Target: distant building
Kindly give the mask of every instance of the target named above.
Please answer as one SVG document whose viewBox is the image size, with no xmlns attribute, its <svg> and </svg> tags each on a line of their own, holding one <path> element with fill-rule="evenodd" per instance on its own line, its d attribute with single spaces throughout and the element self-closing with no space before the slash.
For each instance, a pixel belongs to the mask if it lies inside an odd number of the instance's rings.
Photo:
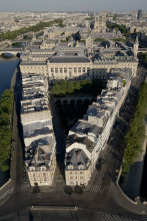
<svg viewBox="0 0 147 221">
<path fill-rule="evenodd" d="M 137 18 L 138 20 L 142 19 L 142 10 L 138 10 Z"/>
<path fill-rule="evenodd" d="M 106 30 L 106 17 L 104 13 L 99 15 L 97 14 L 95 14 L 94 17 L 95 18 L 94 23 L 94 32 L 101 32 Z"/>
</svg>

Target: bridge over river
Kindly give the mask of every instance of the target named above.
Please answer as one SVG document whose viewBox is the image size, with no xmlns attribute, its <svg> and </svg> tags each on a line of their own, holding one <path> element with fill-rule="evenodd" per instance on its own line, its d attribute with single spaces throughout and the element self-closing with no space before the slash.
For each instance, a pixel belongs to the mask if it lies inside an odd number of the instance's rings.
<svg viewBox="0 0 147 221">
<path fill-rule="evenodd" d="M 7 48 L 3 49 L 0 49 L 0 55 L 4 54 L 9 53 L 15 56 L 18 54 L 21 54 L 22 51 L 21 48 Z"/>
</svg>

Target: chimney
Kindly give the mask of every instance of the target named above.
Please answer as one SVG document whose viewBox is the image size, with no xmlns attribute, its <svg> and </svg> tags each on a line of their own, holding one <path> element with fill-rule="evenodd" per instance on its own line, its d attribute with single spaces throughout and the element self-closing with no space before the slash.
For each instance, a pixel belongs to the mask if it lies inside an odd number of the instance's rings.
<svg viewBox="0 0 147 221">
<path fill-rule="evenodd" d="M 76 154 L 78 161 L 80 157 L 80 154 L 78 150 Z"/>
</svg>

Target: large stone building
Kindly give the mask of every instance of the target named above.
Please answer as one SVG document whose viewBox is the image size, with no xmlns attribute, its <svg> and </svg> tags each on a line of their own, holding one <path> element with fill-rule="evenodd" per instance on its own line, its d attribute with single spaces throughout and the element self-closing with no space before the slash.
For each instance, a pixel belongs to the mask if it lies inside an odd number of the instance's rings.
<svg viewBox="0 0 147 221">
<path fill-rule="evenodd" d="M 52 119 L 51 113 L 49 109 L 48 98 L 48 82 L 46 77 L 34 74 L 22 74 L 22 85 L 23 89 L 22 93 L 21 110 L 21 121 L 23 128 L 23 133 L 25 149 L 25 163 L 31 187 L 38 184 L 40 186 L 45 185 L 52 186 L 56 164 L 56 142 L 53 130 Z"/>
<path fill-rule="evenodd" d="M 83 78 L 87 77 L 94 78 L 107 79 L 107 73 L 113 68 L 131 68 L 133 76 L 136 76 L 138 60 L 136 55 L 138 51 L 137 41 L 134 45 L 134 48 L 131 48 L 125 44 L 120 42 L 116 43 L 110 41 L 106 42 L 105 47 L 101 46 L 94 46 L 92 40 L 89 38 L 86 42 L 87 47 L 92 46 L 90 53 L 86 46 L 70 46 L 66 45 L 62 46 L 57 45 L 51 49 L 44 49 L 34 48 L 33 46 L 29 47 L 26 51 L 22 53 L 22 59 L 20 67 L 22 74 L 29 73 L 35 73 L 43 75 L 49 78 L 49 80 L 58 79 Z"/>
<path fill-rule="evenodd" d="M 97 97 L 97 101 L 90 105 L 85 116 L 75 124 L 68 134 L 66 151 L 65 160 L 65 169 L 66 185 L 70 185 L 72 186 L 79 185 L 83 185 L 87 186 L 89 181 L 96 166 L 97 161 L 101 151 L 104 150 L 117 115 L 118 115 L 121 106 L 125 98 L 131 82 L 132 73 L 131 69 L 125 69 L 123 70 L 112 70 L 107 85 L 107 89 L 103 90 L 100 96 Z M 123 79 L 127 83 L 125 84 L 123 83 Z"/>
</svg>

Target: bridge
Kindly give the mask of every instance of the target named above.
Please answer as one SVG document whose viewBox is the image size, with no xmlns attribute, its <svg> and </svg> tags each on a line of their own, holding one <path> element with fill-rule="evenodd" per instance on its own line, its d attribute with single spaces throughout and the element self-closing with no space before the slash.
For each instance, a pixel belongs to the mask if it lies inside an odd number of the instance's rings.
<svg viewBox="0 0 147 221">
<path fill-rule="evenodd" d="M 21 48 L 7 48 L 5 49 L 0 49 L 0 55 L 4 54 L 9 53 L 15 56 L 18 54 L 21 54 L 22 50 L 21 52 Z"/>
<path fill-rule="evenodd" d="M 147 52 L 147 48 L 138 48 L 138 53 L 146 53 Z"/>
</svg>

